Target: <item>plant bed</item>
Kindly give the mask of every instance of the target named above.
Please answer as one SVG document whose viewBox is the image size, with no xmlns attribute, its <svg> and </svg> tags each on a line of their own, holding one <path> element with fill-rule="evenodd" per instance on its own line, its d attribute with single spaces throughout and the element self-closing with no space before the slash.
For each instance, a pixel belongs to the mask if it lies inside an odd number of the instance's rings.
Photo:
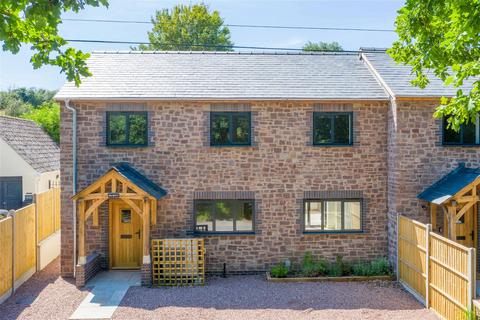
<svg viewBox="0 0 480 320">
<path fill-rule="evenodd" d="M 395 276 L 391 275 L 371 276 L 342 276 L 334 277 L 330 276 L 308 277 L 303 277 L 300 275 L 290 275 L 286 277 L 282 278 L 276 278 L 271 276 L 267 271 L 266 276 L 267 281 L 274 282 L 321 282 L 325 281 L 338 282 L 350 282 L 373 281 L 377 280 L 382 281 L 391 281 L 395 280 Z"/>
</svg>

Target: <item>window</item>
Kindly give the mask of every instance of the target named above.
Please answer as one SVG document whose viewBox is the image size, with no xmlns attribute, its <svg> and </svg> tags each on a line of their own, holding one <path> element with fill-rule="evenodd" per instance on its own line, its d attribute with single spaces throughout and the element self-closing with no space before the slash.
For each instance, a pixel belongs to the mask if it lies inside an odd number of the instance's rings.
<svg viewBox="0 0 480 320">
<path fill-rule="evenodd" d="M 254 200 L 197 200 L 195 203 L 195 232 L 200 233 L 210 232 L 217 233 L 230 233 L 234 232 L 243 233 L 253 232 L 254 206 Z"/>
<path fill-rule="evenodd" d="M 313 117 L 313 145 L 352 145 L 352 113 L 314 112 Z"/>
<path fill-rule="evenodd" d="M 447 129 L 448 125 L 447 118 L 444 118 L 443 123 L 443 145 L 480 145 L 479 124 L 479 116 L 477 115 L 476 121 L 468 123 L 462 124 L 458 133 L 452 129 Z"/>
<path fill-rule="evenodd" d="M 251 145 L 251 112 L 211 112 L 210 117 L 210 142 L 212 146 L 247 146 Z"/>
<path fill-rule="evenodd" d="M 124 223 L 130 223 L 131 221 L 131 210 L 127 209 L 123 209 L 122 211 L 121 209 L 121 222 Z"/>
<path fill-rule="evenodd" d="M 114 146 L 146 146 L 148 143 L 147 112 L 107 112 L 107 145 Z"/>
<path fill-rule="evenodd" d="M 322 232 L 343 231 L 347 232 L 352 231 L 362 231 L 361 214 L 361 200 L 357 199 L 333 199 L 331 200 L 306 200 L 304 203 L 305 232 Z"/>
</svg>

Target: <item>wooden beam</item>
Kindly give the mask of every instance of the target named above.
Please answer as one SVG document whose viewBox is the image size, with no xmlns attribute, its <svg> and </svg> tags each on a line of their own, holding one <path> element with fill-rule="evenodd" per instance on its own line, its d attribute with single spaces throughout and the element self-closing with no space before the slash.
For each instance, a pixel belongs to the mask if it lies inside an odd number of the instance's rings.
<svg viewBox="0 0 480 320">
<path fill-rule="evenodd" d="M 433 230 L 437 230 L 437 205 L 430 203 L 430 217 L 432 228 Z"/>
<path fill-rule="evenodd" d="M 463 206 L 460 211 L 456 214 L 456 221 L 458 221 L 471 207 L 477 203 L 477 201 L 475 200 L 473 201 L 472 201 Z"/>
<path fill-rule="evenodd" d="M 86 263 L 85 244 L 85 202 L 84 200 L 80 200 L 79 207 L 79 214 L 78 235 L 78 264 L 82 265 Z"/>
<path fill-rule="evenodd" d="M 464 203 L 474 201 L 480 201 L 480 197 L 479 197 L 475 195 L 470 195 L 472 196 L 465 196 L 457 198 L 456 201 L 459 203 Z"/>
<path fill-rule="evenodd" d="M 115 193 L 116 191 L 117 193 L 117 180 L 114 176 L 111 181 L 111 192 Z"/>
<path fill-rule="evenodd" d="M 143 263 L 150 263 L 150 201 L 147 200 L 149 199 L 145 199 L 143 203 L 143 213 L 144 217 L 143 222 Z"/>
<path fill-rule="evenodd" d="M 157 221 L 157 200 L 155 199 L 151 199 L 151 223 L 152 225 L 156 225 Z"/>
<path fill-rule="evenodd" d="M 98 227 L 99 225 L 99 207 L 98 207 L 93 211 L 92 218 L 92 224 L 94 227 Z"/>
<path fill-rule="evenodd" d="M 104 193 L 106 194 L 93 194 L 80 198 L 84 200 L 104 199 L 108 199 L 109 197 L 108 193 Z M 138 200 L 143 200 L 144 197 L 140 195 L 138 195 L 134 193 L 118 193 L 118 197 L 123 198 L 128 198 Z"/>
<path fill-rule="evenodd" d="M 86 210 L 85 215 L 85 221 L 88 220 L 89 216 L 104 202 L 108 199 L 104 198 L 106 199 L 101 198 L 103 199 L 99 199 L 93 202 L 93 204 Z"/>
<path fill-rule="evenodd" d="M 456 215 L 456 207 L 450 205 L 446 208 L 448 208 L 449 230 L 449 238 L 454 241 L 456 241 L 456 220 L 457 222 Z"/>
</svg>

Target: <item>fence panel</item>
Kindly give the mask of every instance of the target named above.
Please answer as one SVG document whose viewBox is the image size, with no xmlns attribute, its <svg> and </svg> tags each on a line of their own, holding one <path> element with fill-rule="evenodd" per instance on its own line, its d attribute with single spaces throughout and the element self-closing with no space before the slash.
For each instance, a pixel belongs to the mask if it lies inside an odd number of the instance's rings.
<svg viewBox="0 0 480 320">
<path fill-rule="evenodd" d="M 40 193 L 36 196 L 36 200 L 38 220 L 38 238 L 39 242 L 43 240 L 55 232 L 56 228 L 55 217 L 56 219 L 55 204 L 55 189 L 50 189 L 42 193 Z"/>
<path fill-rule="evenodd" d="M 398 224 L 398 270 L 399 280 L 417 295 L 425 301 L 426 295 L 426 276 L 427 271 L 426 258 L 427 250 L 426 246 L 427 242 L 426 240 L 427 228 L 426 226 L 417 222 L 399 215 Z"/>
<path fill-rule="evenodd" d="M 61 200 L 60 199 L 61 194 L 60 192 L 60 188 L 52 188 L 54 196 L 53 198 L 54 210 L 55 232 L 59 230 L 60 230 L 61 225 L 60 222 L 61 217 L 60 212 L 61 212 L 60 207 Z"/>
<path fill-rule="evenodd" d="M 434 310 L 443 318 L 449 320 L 465 319 L 467 311 L 471 309 L 475 291 L 475 249 L 466 247 L 442 236 L 429 231 L 429 226 L 399 215 L 398 222 L 398 273 L 399 281 L 420 300 L 428 307 Z"/>
<path fill-rule="evenodd" d="M 442 316 L 447 319 L 464 319 L 466 310 L 470 309 L 472 297 L 470 293 L 472 284 L 470 280 L 469 269 L 469 264 L 472 260 L 469 248 L 463 246 L 439 235 L 432 233 L 430 240 L 430 259 L 429 263 L 430 271 L 429 283 L 430 301 L 431 308 L 435 310 Z"/>
<path fill-rule="evenodd" d="M 166 239 L 152 240 L 152 284 L 160 286 L 174 286 L 204 284 L 205 271 L 204 266 L 205 262 L 204 257 L 204 239 Z"/>
<path fill-rule="evenodd" d="M 36 251 L 35 226 L 36 228 L 35 219 L 35 205 L 33 204 L 16 211 L 14 219 L 14 243 L 15 275 L 15 280 L 19 279 L 28 272 L 36 268 Z"/>
<path fill-rule="evenodd" d="M 11 291 L 12 288 L 13 268 L 12 260 L 13 256 L 12 252 L 13 246 L 13 219 L 10 217 L 0 221 L 0 302 L 2 296 Z"/>
</svg>

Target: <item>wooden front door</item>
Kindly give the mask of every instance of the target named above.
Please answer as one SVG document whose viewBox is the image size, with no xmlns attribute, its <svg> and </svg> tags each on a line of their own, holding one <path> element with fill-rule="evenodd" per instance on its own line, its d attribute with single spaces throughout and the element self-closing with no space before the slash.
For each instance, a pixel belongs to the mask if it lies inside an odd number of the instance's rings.
<svg viewBox="0 0 480 320">
<path fill-rule="evenodd" d="M 476 205 L 475 205 L 467 211 L 456 223 L 456 242 L 468 247 L 475 247 L 475 242 L 476 236 L 475 229 L 476 221 L 475 217 L 476 209 Z"/>
<path fill-rule="evenodd" d="M 113 201 L 111 208 L 112 212 L 111 217 L 111 260 L 110 264 L 112 269 L 136 269 L 141 267 L 142 261 L 142 219 L 131 207 L 122 201 Z"/>
</svg>

